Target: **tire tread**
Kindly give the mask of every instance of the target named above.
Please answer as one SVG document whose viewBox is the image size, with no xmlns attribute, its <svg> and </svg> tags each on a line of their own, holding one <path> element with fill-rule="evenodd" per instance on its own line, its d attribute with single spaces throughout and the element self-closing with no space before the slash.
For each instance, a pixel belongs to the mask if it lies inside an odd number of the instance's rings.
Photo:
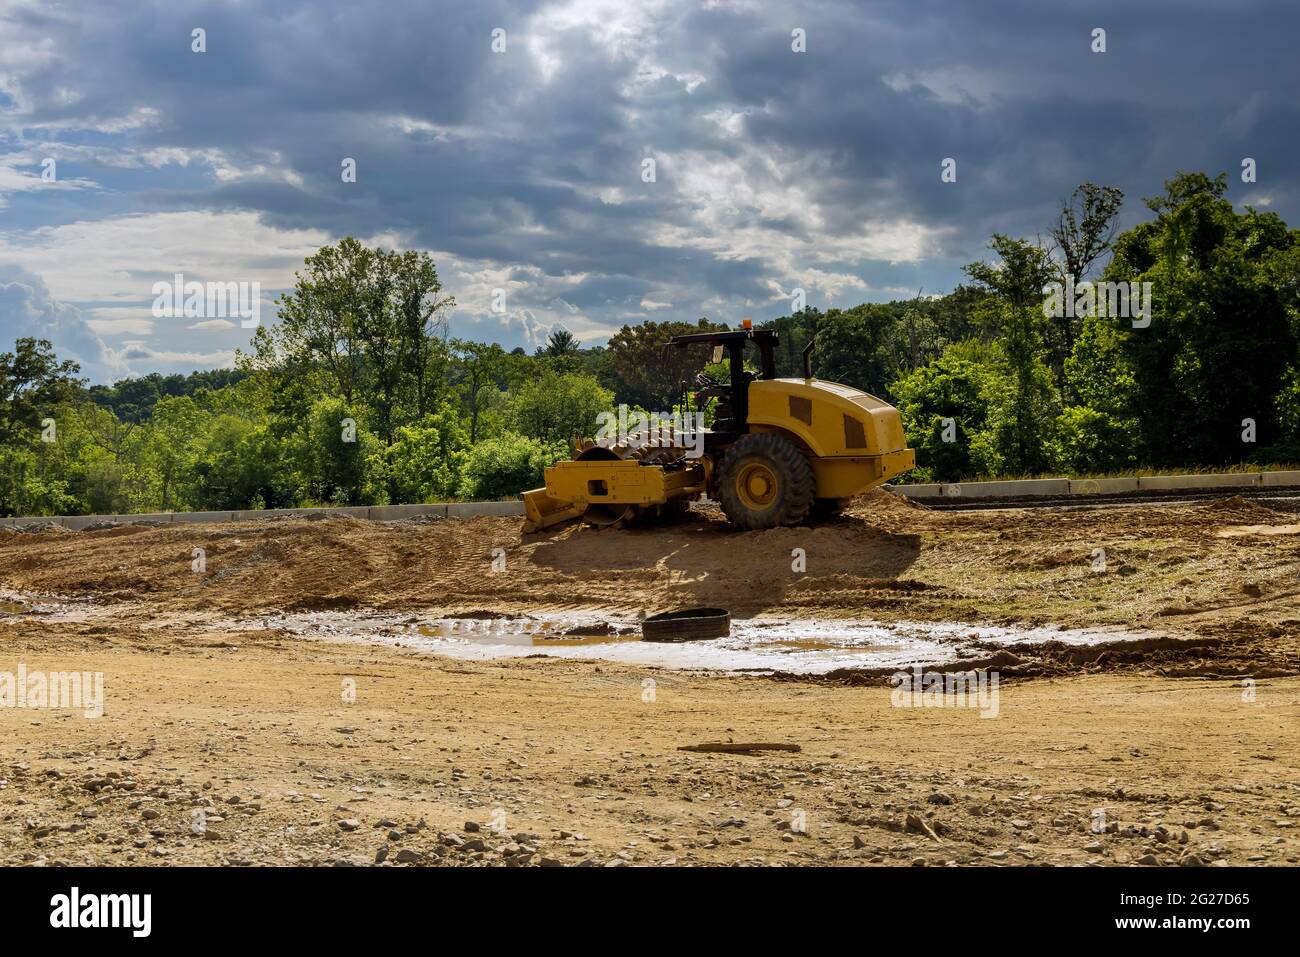
<svg viewBox="0 0 1300 957">
<path fill-rule="evenodd" d="M 755 530 L 800 524 L 806 519 L 815 499 L 815 476 L 804 452 L 788 438 L 774 433 L 749 433 L 737 439 L 724 453 L 718 472 L 718 493 L 724 512 L 735 527 L 744 530 Z M 783 494 L 776 506 L 763 513 L 755 513 L 746 508 L 735 491 L 734 475 L 741 461 L 752 456 L 766 458 L 777 470 Z"/>
</svg>

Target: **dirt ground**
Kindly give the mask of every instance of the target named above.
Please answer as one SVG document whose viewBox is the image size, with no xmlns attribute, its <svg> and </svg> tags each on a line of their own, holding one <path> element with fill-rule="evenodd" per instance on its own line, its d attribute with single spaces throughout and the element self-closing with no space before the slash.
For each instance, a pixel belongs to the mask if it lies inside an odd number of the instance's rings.
<svg viewBox="0 0 1300 957">
<path fill-rule="evenodd" d="M 521 540 L 515 519 L 378 524 L 339 519 L 119 528 L 90 532 L 0 533 L 0 584 L 14 600 L 0 603 L 0 670 L 103 672 L 106 705 L 99 719 L 66 710 L 0 707 L 0 863 L 265 864 L 914 864 L 981 863 L 1286 864 L 1300 861 L 1300 572 L 1300 532 L 1292 517 L 1245 501 L 1069 511 L 937 512 L 876 492 L 832 525 L 737 534 L 707 511 L 678 526 L 628 531 L 573 527 Z M 989 655 L 1002 679 L 997 717 L 952 707 L 900 707 L 880 675 L 842 672 L 819 678 L 715 674 L 549 658 L 462 661 L 401 648 L 307 641 L 281 629 L 221 631 L 221 620 L 297 610 L 383 609 L 466 616 L 590 610 L 627 615 L 692 604 L 721 604 L 737 615 L 1145 628 L 1161 634 L 1141 642 L 1085 647 L 1052 644 Z M 802 750 L 730 754 L 680 751 L 682 745 L 728 741 L 797 744 Z M 45 595 L 86 613 L 43 617 L 23 602 Z M 806 572 L 791 571 L 793 549 L 805 550 Z M 205 569 L 193 571 L 194 548 L 204 549 Z"/>
</svg>

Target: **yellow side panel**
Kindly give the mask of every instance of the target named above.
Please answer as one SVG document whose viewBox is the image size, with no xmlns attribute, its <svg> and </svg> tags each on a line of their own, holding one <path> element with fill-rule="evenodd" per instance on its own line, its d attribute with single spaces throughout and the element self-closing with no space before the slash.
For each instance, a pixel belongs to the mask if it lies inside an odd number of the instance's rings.
<svg viewBox="0 0 1300 957">
<path fill-rule="evenodd" d="M 753 381 L 749 387 L 749 425 L 759 432 L 765 427 L 787 431 L 799 437 L 818 457 L 842 456 L 864 457 L 900 451 L 907 448 L 899 414 L 895 408 L 873 396 L 838 384 L 819 380 L 778 379 Z"/>
<path fill-rule="evenodd" d="M 883 456 L 816 458 L 811 459 L 816 483 L 816 495 L 821 498 L 848 498 L 883 484 L 896 476 L 913 468 L 915 464 L 914 451 L 908 449 Z"/>
<path fill-rule="evenodd" d="M 816 496 L 824 498 L 847 498 L 878 486 L 915 466 L 915 455 L 907 446 L 898 410 L 876 397 L 835 383 L 818 380 L 781 379 L 753 381 L 749 388 L 749 423 L 752 430 L 791 433 L 807 446 L 817 485 Z"/>
<path fill-rule="evenodd" d="M 556 500 L 584 504 L 636 504 L 640 505 L 663 504 L 671 497 L 702 490 L 704 478 L 703 467 L 697 466 L 669 473 L 659 466 L 642 465 L 635 461 L 598 461 L 561 461 L 545 470 L 546 493 Z"/>
</svg>

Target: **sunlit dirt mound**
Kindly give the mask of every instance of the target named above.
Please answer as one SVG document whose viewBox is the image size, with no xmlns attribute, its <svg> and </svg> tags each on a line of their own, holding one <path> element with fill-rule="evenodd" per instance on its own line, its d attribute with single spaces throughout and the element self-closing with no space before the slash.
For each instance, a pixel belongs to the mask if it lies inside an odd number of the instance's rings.
<svg viewBox="0 0 1300 957">
<path fill-rule="evenodd" d="M 919 512 L 931 511 L 926 506 L 899 493 L 883 488 L 878 488 L 862 495 L 856 496 L 843 508 L 842 513 L 846 516 L 869 518 L 878 516 L 909 515 Z"/>
<path fill-rule="evenodd" d="M 1204 519 L 1214 523 L 1222 523 L 1229 522 L 1247 524 L 1264 524 L 1278 521 L 1280 516 L 1278 512 L 1256 501 L 1246 499 L 1240 496 L 1233 496 L 1229 498 L 1220 499 L 1200 505 L 1198 509 Z"/>
<path fill-rule="evenodd" d="M 900 579 L 920 553 L 919 536 L 884 529 L 885 522 L 845 517 L 821 526 L 739 532 L 706 511 L 677 524 L 641 529 L 598 529 L 578 523 L 541 535 L 521 537 L 519 520 L 490 518 L 414 523 L 374 523 L 351 519 L 176 525 L 153 528 L 128 526 L 78 534 L 36 533 L 0 539 L 0 579 L 12 589 L 117 601 L 159 601 L 182 607 L 232 610 L 485 606 L 489 602 L 536 611 L 588 606 L 652 610 L 686 601 L 716 601 L 741 613 L 752 613 L 779 602 L 792 587 L 827 579 L 872 582 Z M 892 495 L 879 498 L 895 509 Z"/>
</svg>

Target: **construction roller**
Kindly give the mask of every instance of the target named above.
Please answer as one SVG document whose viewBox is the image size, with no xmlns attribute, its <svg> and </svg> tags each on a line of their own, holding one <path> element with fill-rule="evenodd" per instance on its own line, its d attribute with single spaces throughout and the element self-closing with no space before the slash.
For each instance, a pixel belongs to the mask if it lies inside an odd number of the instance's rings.
<svg viewBox="0 0 1300 957">
<path fill-rule="evenodd" d="M 707 345 L 714 348 L 714 363 L 729 355 L 730 381 L 725 384 L 699 375 L 696 404 L 716 399 L 714 424 L 691 446 L 693 459 L 683 445 L 650 443 L 648 433 L 626 437 L 623 443 L 586 444 L 572 459 L 556 463 L 545 470 L 545 487 L 524 493 L 527 533 L 579 518 L 598 526 L 630 525 L 647 514 L 707 496 L 719 500 L 730 522 L 741 530 L 800 524 L 833 511 L 837 504 L 914 468 L 914 451 L 907 447 L 898 410 L 882 400 L 857 389 L 811 377 L 811 341 L 803 353 L 803 378 L 776 378 L 773 354 L 777 332 L 751 329 L 748 319 L 741 330 L 680 336 L 670 340 L 674 346 Z M 751 342 L 759 348 L 760 370 L 757 374 L 744 367 L 744 348 Z"/>
</svg>

